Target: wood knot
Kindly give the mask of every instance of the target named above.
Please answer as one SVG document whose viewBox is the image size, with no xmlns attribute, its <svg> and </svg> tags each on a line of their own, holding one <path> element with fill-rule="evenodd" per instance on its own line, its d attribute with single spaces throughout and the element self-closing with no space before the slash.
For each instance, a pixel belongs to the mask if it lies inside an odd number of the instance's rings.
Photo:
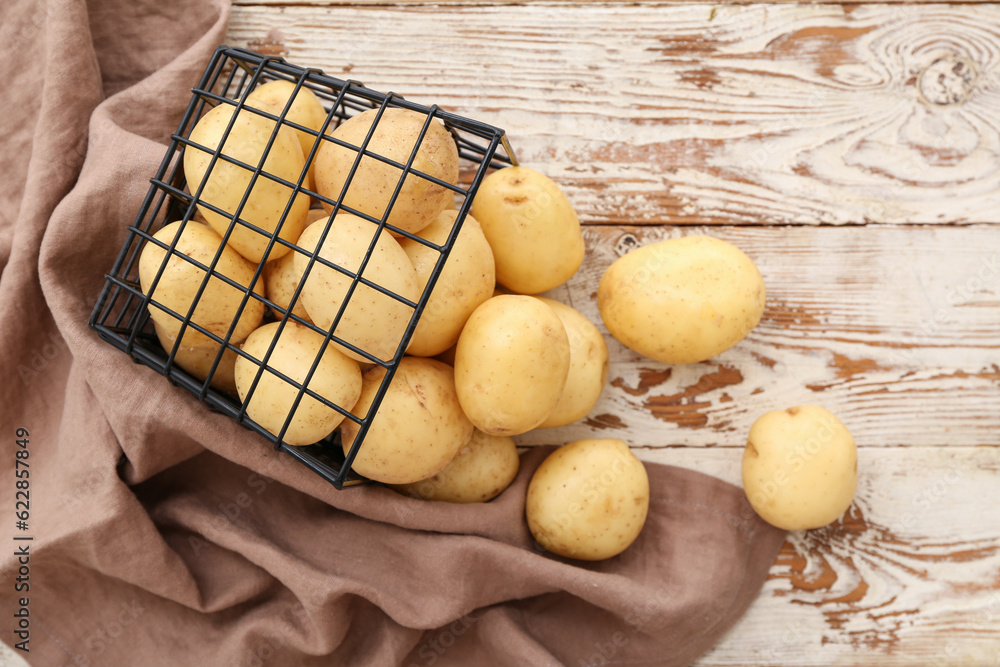
<svg viewBox="0 0 1000 667">
<path fill-rule="evenodd" d="M 617 241 L 614 249 L 617 255 L 622 256 L 635 249 L 640 245 L 638 238 L 634 235 L 630 233 L 624 233 Z"/>
<path fill-rule="evenodd" d="M 921 95 L 929 103 L 942 106 L 954 105 L 963 102 L 971 91 L 977 76 L 976 71 L 972 63 L 965 58 L 957 55 L 949 55 L 937 59 L 925 68 L 919 78 L 918 84 Z"/>
</svg>

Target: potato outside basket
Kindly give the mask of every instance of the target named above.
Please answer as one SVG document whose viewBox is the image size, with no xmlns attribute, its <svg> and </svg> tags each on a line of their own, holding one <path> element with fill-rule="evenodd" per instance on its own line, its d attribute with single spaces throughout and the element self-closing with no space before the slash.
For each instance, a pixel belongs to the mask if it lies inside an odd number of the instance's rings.
<svg viewBox="0 0 1000 667">
<path fill-rule="evenodd" d="M 503 130 L 441 110 L 412 103 L 393 93 L 379 93 L 356 81 L 333 78 L 316 69 L 299 67 L 277 58 L 221 45 L 214 53 L 156 172 L 142 205 L 102 289 L 88 324 L 101 338 L 199 398 L 210 409 L 227 414 L 339 488 L 367 481 L 351 469 L 352 465 L 445 262 L 481 182 L 488 170 L 517 163 Z M 341 406 L 306 388 L 319 363 L 318 354 L 303 385 L 273 370 L 229 340 L 234 326 L 221 338 L 191 321 L 197 299 L 188 312 L 175 312 L 141 292 L 138 276 L 138 259 L 145 243 L 155 243 L 166 250 L 160 274 L 171 256 L 184 259 L 205 271 L 198 298 L 212 276 L 243 292 L 240 313 L 252 298 L 263 302 L 269 309 L 276 304 L 215 271 L 222 247 L 207 266 L 175 250 L 176 240 L 168 245 L 152 237 L 166 222 L 181 221 L 182 227 L 192 221 L 197 203 L 231 219 L 224 239 L 228 240 L 236 225 L 254 226 L 238 217 L 257 178 L 269 178 L 292 189 L 281 221 L 282 225 L 296 194 L 303 192 L 334 207 L 334 213 L 347 210 L 399 235 L 414 239 L 440 253 L 431 276 L 419 299 L 415 303 L 364 277 L 364 269 L 374 247 L 375 237 L 357 274 L 309 252 L 311 268 L 317 261 L 352 278 L 348 296 L 328 331 L 291 314 L 291 306 L 279 322 L 295 321 L 324 335 L 327 341 L 344 342 L 333 334 L 358 284 L 366 285 L 412 308 L 412 315 L 392 360 L 384 361 L 368 355 L 372 362 L 387 369 L 367 416 L 351 415 L 349 406 Z M 306 172 L 320 145 L 316 142 L 296 183 L 266 173 L 262 167 L 277 134 L 277 124 L 259 164 L 245 164 L 219 153 L 232 127 L 232 121 L 215 151 L 193 143 L 188 137 L 197 120 L 217 104 L 229 104 L 243 110 L 247 95 L 261 84 L 280 78 L 295 83 L 295 95 L 303 87 L 313 90 L 329 113 L 319 133 L 285 119 L 290 102 L 278 116 L 246 107 L 250 111 L 359 152 L 350 176 L 338 199 L 325 198 L 305 188 Z M 384 108 L 405 108 L 427 115 L 420 139 L 434 119 L 441 121 L 455 139 L 462 164 L 459 185 L 451 185 L 411 168 L 419 140 L 405 165 L 367 150 L 367 146 Z M 438 246 L 385 223 L 407 175 L 411 173 L 447 187 L 455 193 L 458 214 L 446 244 Z M 199 199 L 204 183 L 186 184 L 181 161 L 186 146 L 193 146 L 212 154 L 209 173 L 217 160 L 226 160 L 254 173 L 235 217 Z M 153 330 L 148 308 L 153 305 L 181 322 L 182 331 L 192 327 L 221 345 L 206 379 L 201 381 L 174 364 L 181 335 L 172 350 L 163 350 Z M 346 456 L 340 444 L 339 428 L 324 440 L 308 446 L 290 446 L 282 440 L 296 406 L 307 395 L 331 407 L 359 425 L 359 433 Z M 360 163 L 362 154 L 399 168 L 399 181 L 383 219 L 374 219 L 340 203 Z M 273 372 L 298 389 L 298 395 L 281 431 L 274 435 L 248 417 L 245 411 L 262 372 Z M 244 402 L 209 386 L 223 354 L 227 349 L 257 362 L 261 369 Z M 343 120 L 369 109 L 379 109 L 376 121 L 361 147 L 352 146 L 326 136 Z M 263 262 L 257 265 L 251 285 L 263 283 Z M 271 233 L 267 251 L 277 244 L 296 247 Z M 299 297 L 301 285 L 294 294 L 292 306 Z M 263 361 L 271 356 L 273 341 Z"/>
</svg>

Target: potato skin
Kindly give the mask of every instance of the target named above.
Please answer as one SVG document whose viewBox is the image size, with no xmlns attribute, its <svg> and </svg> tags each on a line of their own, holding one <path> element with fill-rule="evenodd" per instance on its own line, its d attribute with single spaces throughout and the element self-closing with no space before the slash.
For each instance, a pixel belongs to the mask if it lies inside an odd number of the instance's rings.
<svg viewBox="0 0 1000 667">
<path fill-rule="evenodd" d="M 467 216 L 426 305 L 408 346 L 406 353 L 419 356 L 435 356 L 455 345 L 465 323 L 476 308 L 492 296 L 495 285 L 495 270 L 492 252 L 478 222 L 471 216 Z M 439 252 L 411 239 L 401 238 L 399 242 L 416 270 L 422 292 L 440 256 Z M 445 244 L 453 228 L 458 211 L 446 210 L 439 214 L 431 224 L 419 232 L 418 236 L 439 245 Z"/>
<path fill-rule="evenodd" d="M 384 361 L 392 359 L 401 341 L 414 309 L 364 284 L 359 284 L 350 297 L 350 302 L 335 331 L 336 336 Z M 365 268 L 363 277 L 415 302 L 419 299 L 420 289 L 415 269 L 399 243 L 384 229 L 378 236 L 372 256 Z M 318 255 L 348 271 L 357 272 L 377 231 L 375 224 L 348 213 L 337 213 Z M 317 262 L 313 266 L 302 287 L 300 295 L 308 315 L 319 327 L 329 329 L 347 295 L 352 281 L 351 277 Z M 299 237 L 298 246 L 310 254 L 317 245 L 327 221 L 321 219 L 311 224 Z M 294 251 L 293 265 L 298 276 L 304 275 L 310 257 L 302 252 Z M 365 362 L 370 360 L 334 342 L 347 356 Z"/>
<path fill-rule="evenodd" d="M 477 428 L 493 435 L 516 435 L 534 429 L 549 416 L 556 406 L 565 386 L 570 366 L 570 349 L 565 327 L 552 309 L 534 297 L 518 295 L 501 295 L 487 300 L 473 312 L 462 331 L 455 351 L 455 378 L 459 399 L 465 413 Z"/>
<path fill-rule="evenodd" d="M 236 224 L 227 242 L 244 257 L 255 264 L 262 260 L 271 235 L 275 232 L 292 194 L 292 189 L 261 175 L 255 182 L 240 218 L 264 230 L 265 235 L 241 224 Z M 274 129 L 274 122 L 244 108 L 239 114 L 222 150 L 223 154 L 255 167 L 259 164 Z M 201 193 L 200 200 L 233 215 L 250 184 L 253 172 L 221 159 L 216 161 Z M 264 172 L 293 183 L 297 182 L 305 165 L 299 141 L 290 127 L 281 126 L 263 165 Z M 236 108 L 228 104 L 221 104 L 204 115 L 191 131 L 190 140 L 213 151 L 217 148 Z M 190 193 L 196 193 L 206 175 L 212 155 L 194 146 L 186 146 L 183 155 L 184 171 Z M 293 242 L 304 228 L 310 198 L 301 192 L 296 196 L 279 233 L 280 238 Z M 199 203 L 199 209 L 209 224 L 223 237 L 233 222 Z M 275 260 L 289 251 L 288 246 L 275 243 L 266 259 Z"/>
<path fill-rule="evenodd" d="M 318 134 L 326 120 L 327 112 L 314 92 L 307 87 L 301 86 L 284 119 L 314 130 Z M 246 105 L 279 116 L 284 109 L 295 88 L 295 83 L 285 80 L 273 80 L 259 86 L 248 94 Z M 300 144 L 304 159 L 308 157 L 319 136 L 301 130 L 288 128 L 293 130 Z"/>
<path fill-rule="evenodd" d="M 151 298 L 184 317 L 194 302 L 205 276 L 205 271 L 186 260 L 183 256 L 196 260 L 206 267 L 210 266 L 224 240 L 207 225 L 190 221 L 182 229 L 179 221 L 166 225 L 154 234 L 154 238 L 169 246 L 179 234 L 174 252 L 169 259 Z M 248 289 L 256 268 L 228 246 L 224 246 L 213 276 L 198 299 L 191 321 L 221 338 L 225 337 L 238 311 L 245 293 L 215 276 L 224 276 Z M 148 241 L 142 248 L 139 261 L 140 284 L 144 293 L 149 294 L 153 281 L 168 252 L 154 243 Z M 265 309 L 263 301 L 250 297 L 240 314 L 230 341 L 235 344 L 243 341 L 262 321 Z M 180 332 L 181 320 L 151 304 L 150 316 L 167 339 L 175 341 Z M 181 344 L 185 347 L 207 347 L 218 349 L 218 342 L 189 326 L 185 328 Z M 263 296 L 263 281 L 258 279 L 253 291 Z"/>
<path fill-rule="evenodd" d="M 203 381 L 207 378 L 221 346 L 217 345 L 209 346 L 195 347 L 179 345 L 174 357 L 174 363 L 194 377 Z M 228 346 L 223 352 L 209 386 L 234 397 L 238 394 L 235 382 L 235 364 L 238 354 Z M 169 356 L 175 345 L 177 339 L 169 335 L 154 320 L 154 330 L 161 345 Z"/>
<path fill-rule="evenodd" d="M 357 362 L 346 357 L 333 346 L 325 343 L 324 336 L 298 323 L 287 321 L 279 333 L 279 321 L 266 324 L 254 331 L 243 344 L 242 349 L 257 360 L 262 360 L 276 335 L 278 340 L 266 366 L 281 373 L 302 384 L 315 360 L 322 353 L 319 364 L 308 385 L 308 389 L 349 411 L 359 398 L 362 386 L 362 376 Z M 278 435 L 290 412 L 299 389 L 265 369 L 246 408 L 247 415 L 273 434 Z M 343 414 L 308 395 L 303 396 L 283 437 L 284 443 L 297 446 L 313 444 L 330 435 L 344 418 Z M 235 362 L 235 379 L 240 400 L 245 402 L 260 365 L 257 361 L 241 356 Z"/>
<path fill-rule="evenodd" d="M 352 470 L 370 479 L 391 484 L 407 484 L 431 477 L 446 467 L 472 438 L 473 426 L 463 413 L 456 395 L 453 368 L 439 361 L 416 357 L 404 357 L 397 369 L 352 464 Z M 351 413 L 364 420 L 386 373 L 384 368 L 377 366 L 365 373 L 362 394 Z M 342 442 L 345 456 L 353 445 L 360 428 L 354 421 L 346 420 L 342 429 Z"/>
<path fill-rule="evenodd" d="M 561 285 L 574 275 L 583 262 L 585 247 L 578 217 L 569 200 L 555 182 L 539 172 L 522 166 L 499 169 L 484 178 L 473 201 L 472 214 L 480 223 L 494 253 L 497 281 L 512 292 L 522 294 L 537 294 Z"/>
<path fill-rule="evenodd" d="M 564 324 L 570 345 L 570 368 L 565 387 L 555 408 L 538 428 L 547 428 L 565 425 L 586 417 L 597 403 L 607 382 L 609 367 L 609 351 L 602 335 L 595 325 L 576 309 L 559 301 L 543 297 L 535 297 L 550 307 Z"/>
<path fill-rule="evenodd" d="M 502 493 L 516 477 L 519 467 L 519 458 L 514 440 L 507 436 L 494 436 L 475 429 L 469 442 L 444 469 L 430 478 L 409 484 L 393 486 L 396 491 L 414 498 L 459 503 L 487 502 Z"/>
<path fill-rule="evenodd" d="M 650 497 L 648 476 L 644 467 L 623 441 L 615 439 L 583 439 L 566 444 L 549 455 L 536 470 L 529 484 L 526 499 L 526 515 L 530 531 L 541 546 L 558 555 L 581 560 L 601 560 L 615 556 L 632 544 L 642 530 L 647 516 Z"/>
<path fill-rule="evenodd" d="M 406 179 L 387 220 L 388 224 L 415 234 L 431 223 L 440 212 L 454 205 L 454 194 L 450 189 L 411 173 Z M 378 219 L 383 217 L 402 173 L 401 169 L 370 157 L 363 157 L 341 204 Z M 383 113 L 366 150 L 405 165 L 408 161 L 427 117 L 415 111 L 388 107 Z M 410 168 L 452 184 L 458 183 L 459 157 L 456 142 L 444 126 L 435 119 L 430 124 Z M 340 196 L 359 152 L 327 140 L 322 142 L 315 159 L 315 178 L 318 194 L 335 202 Z M 330 135 L 358 148 L 362 145 L 378 112 L 373 108 L 344 121 Z M 324 208 L 332 212 L 332 206 L 323 202 Z"/>
<path fill-rule="evenodd" d="M 746 337 L 761 319 L 765 304 L 765 288 L 761 275 L 752 261 L 741 250 L 722 240 L 705 236 L 687 236 L 640 247 L 617 259 L 606 271 L 599 284 L 598 303 L 601 316 L 610 333 L 619 341 L 636 352 L 663 363 L 682 364 L 703 361 L 724 352 Z"/>
<path fill-rule="evenodd" d="M 857 487 L 857 453 L 855 441 L 843 423 L 834 415 L 820 406 L 805 405 L 766 413 L 757 419 L 751 427 L 742 462 L 743 485 L 749 501 L 759 515 L 770 524 L 786 530 L 804 530 L 822 527 L 840 518 L 852 503 Z"/>
</svg>

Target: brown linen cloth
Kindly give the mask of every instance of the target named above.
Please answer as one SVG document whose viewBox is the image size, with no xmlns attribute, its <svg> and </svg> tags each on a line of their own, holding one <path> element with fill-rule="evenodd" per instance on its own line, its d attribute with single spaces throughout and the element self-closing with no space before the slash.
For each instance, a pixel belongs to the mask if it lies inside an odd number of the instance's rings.
<svg viewBox="0 0 1000 667">
<path fill-rule="evenodd" d="M 537 549 L 522 520 L 526 481 L 548 449 L 529 451 L 514 486 L 492 503 L 472 507 L 420 502 L 375 486 L 338 492 L 313 473 L 102 341 L 87 326 L 87 318 L 190 94 L 214 47 L 224 39 L 229 7 L 219 0 L 5 0 L 0 7 L 3 101 L 0 195 L 0 353 L 4 496 L 7 500 L 1 540 L 2 641 L 16 645 L 17 613 L 26 599 L 31 629 L 26 657 L 34 666 L 89 665 L 511 665 L 688 664 L 715 643 L 755 599 L 784 536 L 755 517 L 738 488 L 693 471 L 648 464 L 653 496 L 648 522 L 638 541 L 621 556 L 595 564 L 566 561 Z M 15 529 L 14 490 L 17 428 L 29 433 L 30 511 L 27 530 Z M 30 553 L 27 575 L 13 552 L 27 545 Z M 30 589 L 15 591 L 17 576 L 23 576 Z"/>
</svg>

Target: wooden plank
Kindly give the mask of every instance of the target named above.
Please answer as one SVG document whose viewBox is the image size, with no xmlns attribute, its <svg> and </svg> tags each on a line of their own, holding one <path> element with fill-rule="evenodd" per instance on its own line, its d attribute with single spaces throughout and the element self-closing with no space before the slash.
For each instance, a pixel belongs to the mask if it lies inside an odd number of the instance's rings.
<svg viewBox="0 0 1000 667">
<path fill-rule="evenodd" d="M 301 6 L 324 7 L 361 6 L 371 5 L 382 6 L 430 5 L 449 5 L 466 6 L 485 5 L 500 6 L 533 3 L 557 6 L 576 7 L 591 0 L 292 0 L 232 0 L 232 5 L 238 7 L 268 6 L 273 7 Z M 884 0 L 874 3 L 869 0 L 848 0 L 837 4 L 848 6 L 866 4 L 897 5 L 902 4 L 940 4 L 941 0 Z M 687 0 L 643 0 L 643 5 L 647 6 L 687 4 Z M 752 0 L 721 0 L 718 5 L 740 5 L 759 4 Z M 602 0 L 601 4 L 635 4 L 635 0 Z M 801 4 L 801 0 L 770 0 L 769 4 Z M 970 0 L 974 2 L 983 2 L 987 0 Z"/>
<path fill-rule="evenodd" d="M 699 667 L 746 667 L 780 665 L 876 665 L 892 667 L 959 665 L 1000 665 L 1000 514 L 992 510 L 1000 503 L 1000 447 L 918 448 L 862 448 L 859 453 L 859 486 L 855 504 L 843 520 L 824 529 L 791 533 L 758 599 L 733 630 L 696 663 Z M 656 451 L 646 458 L 707 471 L 739 484 L 740 455 L 735 450 L 682 448 Z"/>
<path fill-rule="evenodd" d="M 816 402 L 840 415 L 862 446 L 1000 446 L 1000 226 L 938 227 L 876 227 L 708 228 L 590 227 L 585 230 L 587 253 L 583 267 L 571 281 L 549 294 L 579 309 L 602 330 L 611 348 L 609 385 L 588 420 L 556 429 L 539 430 L 520 437 L 522 444 L 558 443 L 598 433 L 644 447 L 742 447 L 752 421 L 765 411 Z M 677 367 L 655 362 L 630 351 L 607 334 L 596 306 L 596 289 L 605 270 L 625 249 L 671 237 L 705 232 L 736 244 L 757 263 L 769 294 L 763 320 L 747 339 L 711 361 Z"/>
<path fill-rule="evenodd" d="M 808 4 L 751 5 L 681 4 L 676 6 L 587 4 L 585 12 L 539 2 L 509 6 L 312 6 L 297 4 L 277 7 L 245 5 L 234 8 L 228 42 L 274 54 L 425 103 L 435 103 L 506 129 L 523 163 L 539 166 L 565 186 L 586 223 L 637 224 L 721 224 L 968 223 L 996 221 L 1000 204 L 1000 5 L 836 5 Z"/>
</svg>

